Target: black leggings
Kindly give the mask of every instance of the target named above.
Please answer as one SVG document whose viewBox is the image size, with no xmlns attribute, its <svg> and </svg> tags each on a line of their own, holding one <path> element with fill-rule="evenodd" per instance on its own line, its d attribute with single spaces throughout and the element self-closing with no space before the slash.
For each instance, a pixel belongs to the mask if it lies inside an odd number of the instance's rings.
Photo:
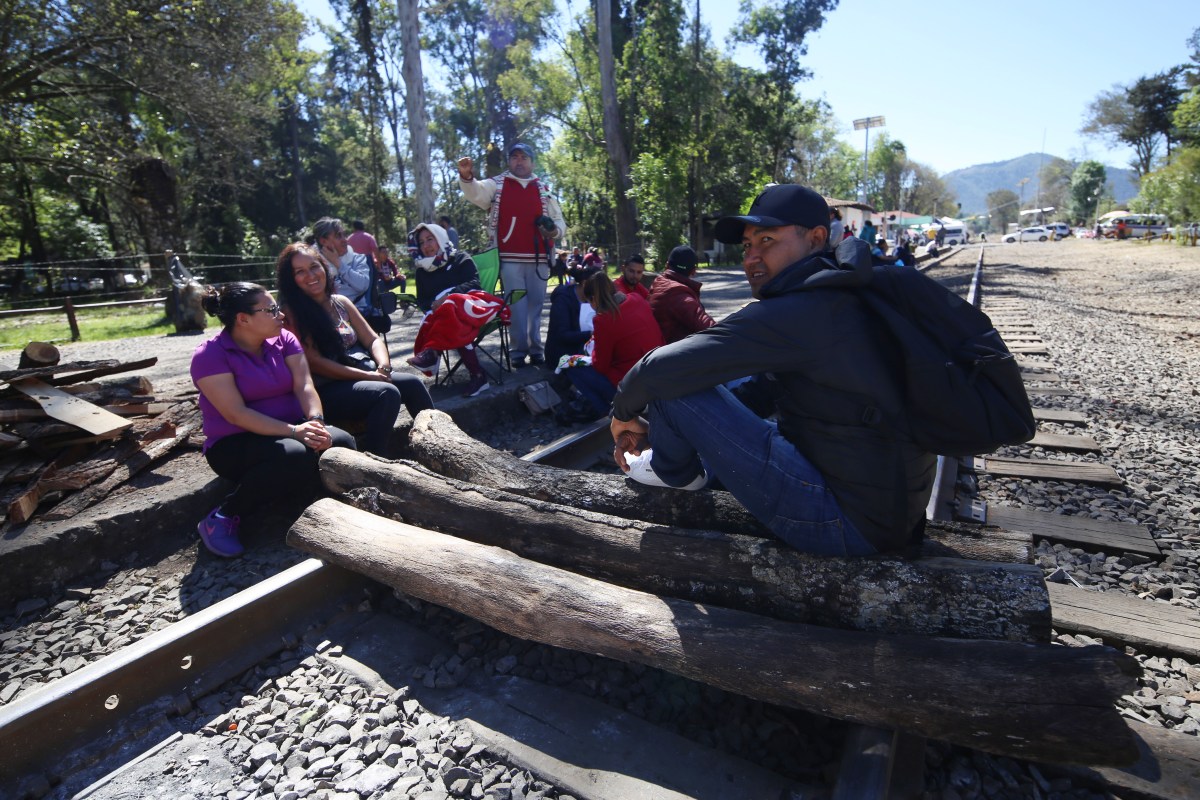
<svg viewBox="0 0 1200 800">
<path fill-rule="evenodd" d="M 219 506 L 225 516 L 245 516 L 256 509 L 288 497 L 311 498 L 319 487 L 317 463 L 320 453 L 311 450 L 298 441 L 289 437 L 274 437 L 247 432 L 221 438 L 205 454 L 206 460 L 217 475 L 237 483 L 237 487 Z M 354 437 L 339 428 L 327 426 L 334 446 L 355 449 Z"/>
<path fill-rule="evenodd" d="M 433 408 L 434 404 L 422 380 L 411 373 L 393 373 L 390 382 L 378 381 L 331 381 L 316 387 L 328 419 L 336 422 L 363 421 L 366 426 L 363 442 L 365 451 L 384 456 L 402 403 L 413 418 L 421 411 Z"/>
</svg>

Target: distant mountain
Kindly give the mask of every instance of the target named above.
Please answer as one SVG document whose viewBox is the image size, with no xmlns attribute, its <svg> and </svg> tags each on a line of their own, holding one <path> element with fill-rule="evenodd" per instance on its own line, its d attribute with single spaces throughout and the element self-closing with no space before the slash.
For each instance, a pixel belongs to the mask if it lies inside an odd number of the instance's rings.
<svg viewBox="0 0 1200 800">
<path fill-rule="evenodd" d="M 956 193 L 958 201 L 962 203 L 962 215 L 987 213 L 986 197 L 990 192 L 1000 189 L 1009 189 L 1020 195 L 1019 182 L 1024 178 L 1030 178 L 1024 192 L 1026 208 L 1034 204 L 1038 172 L 1042 165 L 1051 161 L 1055 157 L 1048 154 L 1029 154 L 1005 161 L 972 166 L 945 174 L 941 179 Z M 1117 202 L 1122 203 L 1135 196 L 1138 192 L 1135 174 L 1132 170 L 1106 166 L 1108 183 Z"/>
</svg>

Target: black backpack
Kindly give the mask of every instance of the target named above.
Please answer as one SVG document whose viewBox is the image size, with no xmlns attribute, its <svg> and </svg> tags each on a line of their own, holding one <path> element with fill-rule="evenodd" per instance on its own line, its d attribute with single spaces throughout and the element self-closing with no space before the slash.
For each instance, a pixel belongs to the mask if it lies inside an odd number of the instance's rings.
<svg viewBox="0 0 1200 800">
<path fill-rule="evenodd" d="M 869 266 L 869 249 L 845 244 L 837 248 L 835 269 L 870 273 L 867 282 L 846 289 L 857 293 L 881 324 L 881 333 L 895 347 L 905 406 L 905 420 L 878 420 L 902 430 L 923 450 L 939 455 L 964 456 L 990 453 L 1002 446 L 1024 443 L 1034 437 L 1036 426 L 1018 365 L 986 314 L 920 272 L 909 267 Z"/>
</svg>

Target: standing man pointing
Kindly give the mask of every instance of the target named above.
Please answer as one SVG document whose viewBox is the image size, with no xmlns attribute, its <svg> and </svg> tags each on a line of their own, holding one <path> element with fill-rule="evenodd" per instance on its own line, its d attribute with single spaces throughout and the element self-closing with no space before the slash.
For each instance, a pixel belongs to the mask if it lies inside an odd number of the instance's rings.
<svg viewBox="0 0 1200 800">
<path fill-rule="evenodd" d="M 508 151 L 509 169 L 493 178 L 476 180 L 471 157 L 461 158 L 457 163 L 461 186 L 466 199 L 488 212 L 488 231 L 494 245 L 498 247 L 503 285 L 506 291 L 525 290 L 525 301 L 512 305 L 512 360 L 519 364 L 528 356 L 529 365 L 544 364 L 544 349 L 541 337 L 541 322 L 547 283 L 555 254 L 554 241 L 564 235 L 566 230 L 559 201 L 550 195 L 548 188 L 533 172 L 534 158 L 532 149 L 526 144 L 516 143 Z"/>
</svg>

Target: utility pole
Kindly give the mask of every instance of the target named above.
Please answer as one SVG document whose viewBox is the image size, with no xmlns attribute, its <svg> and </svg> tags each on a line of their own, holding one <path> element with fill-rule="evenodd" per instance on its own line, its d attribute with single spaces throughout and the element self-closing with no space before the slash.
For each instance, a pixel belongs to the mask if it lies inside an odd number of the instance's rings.
<svg viewBox="0 0 1200 800">
<path fill-rule="evenodd" d="M 853 121 L 854 130 L 864 130 L 865 141 L 863 162 L 864 162 L 860 192 L 860 202 L 866 204 L 867 200 L 867 186 L 868 164 L 869 142 L 869 128 L 878 127 L 885 125 L 885 119 L 882 115 L 872 117 L 862 118 Z"/>
</svg>

